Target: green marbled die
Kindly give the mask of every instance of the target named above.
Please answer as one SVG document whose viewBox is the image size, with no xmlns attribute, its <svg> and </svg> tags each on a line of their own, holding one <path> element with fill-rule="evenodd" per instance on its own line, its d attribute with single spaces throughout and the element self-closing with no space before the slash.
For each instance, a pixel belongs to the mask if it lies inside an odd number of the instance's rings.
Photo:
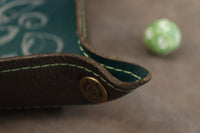
<svg viewBox="0 0 200 133">
<path fill-rule="evenodd" d="M 158 55 L 167 55 L 171 53 L 179 48 L 181 43 L 181 33 L 178 27 L 174 23 L 167 19 L 159 19 L 147 27 L 145 31 L 143 40 L 145 45 L 146 45 L 148 49 L 152 51 L 154 53 Z"/>
</svg>

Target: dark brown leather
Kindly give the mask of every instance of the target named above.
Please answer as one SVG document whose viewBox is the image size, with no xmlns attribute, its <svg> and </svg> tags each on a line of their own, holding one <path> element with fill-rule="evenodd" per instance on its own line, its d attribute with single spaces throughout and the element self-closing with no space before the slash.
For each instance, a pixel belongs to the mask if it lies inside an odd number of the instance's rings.
<svg viewBox="0 0 200 133">
<path fill-rule="evenodd" d="M 89 76 L 93 77 L 100 81 L 107 90 L 109 95 L 108 100 L 112 100 L 116 98 L 120 97 L 126 94 L 135 88 L 145 83 L 146 81 L 139 82 L 132 84 L 126 84 L 116 79 L 101 66 L 96 62 L 88 58 L 82 56 L 71 54 L 61 54 L 51 54 L 35 55 L 23 57 L 19 57 L 4 59 L 0 60 L 1 71 L 0 76 L 1 85 L 0 96 L 0 104 L 2 109 L 11 108 L 18 108 L 26 106 L 25 109 L 32 106 L 36 108 L 39 106 L 56 106 L 63 105 L 86 104 L 90 103 L 82 96 L 79 87 L 79 82 L 82 77 Z M 114 85 L 111 87 L 107 84 Z"/>
<path fill-rule="evenodd" d="M 117 57 L 141 64 L 148 67 L 151 71 L 153 75 L 153 80 L 145 85 L 123 97 L 108 103 L 98 105 L 76 106 L 68 106 L 60 110 L 43 110 L 0 112 L 0 132 L 3 133 L 101 133 L 105 132 L 112 133 L 200 133 L 200 90 L 199 86 L 200 72 L 200 63 L 199 59 L 200 47 L 200 41 L 199 37 L 200 31 L 200 7 L 200 0 L 116 0 L 87 0 L 86 6 L 87 24 L 89 43 L 97 50 L 108 55 Z M 173 54 L 167 57 L 158 57 L 148 53 L 142 43 L 141 37 L 146 26 L 160 17 L 166 17 L 177 23 L 182 32 L 183 38 L 181 48 Z"/>
<path fill-rule="evenodd" d="M 26 56 L 21 56 L 17 57 L 7 58 L 0 59 L 0 109 L 25 108 L 53 107 L 55 107 L 62 105 L 88 104 L 89 103 L 83 96 L 80 91 L 79 84 L 80 79 L 85 76 L 90 76 L 95 78 L 105 87 L 108 94 L 108 101 L 118 98 L 132 91 L 132 90 L 149 81 L 151 77 L 150 73 L 144 78 L 138 81 L 132 82 L 124 82 L 119 80 L 113 76 L 103 67 L 97 62 L 90 58 L 84 57 L 79 55 L 63 53 L 58 54 L 54 53 L 50 54 L 46 54 Z M 82 26 L 83 21 L 81 17 L 80 0 L 76 0 L 78 34 L 82 44 L 93 53 L 97 55 L 108 59 L 118 61 L 122 61 L 120 60 L 111 58 L 103 55 L 95 51 L 89 46 L 85 37 L 83 37 Z M 132 63 L 126 62 L 130 64 Z"/>
</svg>

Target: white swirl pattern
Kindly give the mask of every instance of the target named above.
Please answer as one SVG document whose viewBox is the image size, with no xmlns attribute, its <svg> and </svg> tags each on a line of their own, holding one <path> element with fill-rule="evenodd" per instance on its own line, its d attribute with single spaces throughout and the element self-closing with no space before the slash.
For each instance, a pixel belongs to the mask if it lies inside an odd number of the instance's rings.
<svg viewBox="0 0 200 133">
<path fill-rule="evenodd" d="M 15 38 L 15 37 L 19 31 L 19 27 L 13 26 L 0 26 L 0 32 L 6 32 L 6 34 L 1 36 L 0 37 L 0 46 L 2 46 L 6 44 Z"/>
<path fill-rule="evenodd" d="M 31 13 L 26 13 L 21 16 L 18 21 L 18 24 L 25 27 L 27 29 L 38 29 L 44 26 L 48 23 L 48 19 L 44 14 L 37 12 L 29 12 Z M 32 20 L 36 20 L 35 19 L 40 21 L 37 23 L 33 23 Z"/>
<path fill-rule="evenodd" d="M 54 43 L 58 46 L 57 47 L 55 51 L 56 52 L 61 52 L 63 48 L 63 44 L 64 45 L 62 40 L 58 37 L 54 35 L 47 33 L 33 33 L 29 32 L 31 33 L 26 33 L 23 39 L 22 44 L 22 51 L 24 55 L 27 55 L 34 54 L 34 52 L 31 52 L 31 47 L 33 47 L 33 45 L 36 45 L 37 47 L 35 51 L 40 52 L 45 48 L 43 47 L 47 47 L 48 46 L 46 42 L 48 40 L 52 41 L 50 42 L 56 42 Z M 41 45 L 37 45 L 36 41 L 39 40 L 40 44 Z M 52 52 L 54 52 L 53 50 Z"/>
<path fill-rule="evenodd" d="M 44 0 L 15 0 L 11 2 L 9 2 L 1 7 L 0 10 L 0 24 L 6 24 L 10 22 L 18 17 L 22 14 L 35 8 L 40 5 L 44 4 Z M 6 14 L 7 10 L 8 12 L 9 10 L 13 10 L 12 14 L 8 16 Z M 26 6 L 20 9 L 17 7 L 21 7 L 19 6 Z"/>
<path fill-rule="evenodd" d="M 7 0 L 3 0 L 0 4 L 0 33 L 5 33 L 2 35 L 0 35 L 0 46 L 2 46 L 6 44 L 9 45 L 9 42 L 16 38 L 20 30 L 19 26 L 20 27 L 24 27 L 27 30 L 32 30 L 40 29 L 48 24 L 48 17 L 44 14 L 40 12 L 28 12 L 31 11 L 37 7 L 42 5 L 45 4 L 45 0 L 15 0 L 7 2 Z M 42 51 L 46 51 L 44 50 L 47 49 L 48 45 L 44 43 L 51 39 L 51 45 L 56 45 L 54 46 L 55 50 L 50 52 L 61 52 L 64 46 L 64 44 L 61 38 L 55 35 L 48 33 L 42 32 L 33 31 L 35 32 L 25 32 L 24 36 L 22 40 L 22 48 L 21 46 L 22 54 L 24 55 L 37 54 Z M 17 55 L 19 54 L 15 51 L 11 53 L 4 53 L 2 57 L 18 56 Z M 9 23 L 14 21 L 14 20 L 18 19 L 18 26 L 9 25 Z M 38 45 L 39 44 L 34 42 L 38 39 L 41 43 Z M 37 48 L 37 50 L 31 50 L 31 48 Z"/>
</svg>

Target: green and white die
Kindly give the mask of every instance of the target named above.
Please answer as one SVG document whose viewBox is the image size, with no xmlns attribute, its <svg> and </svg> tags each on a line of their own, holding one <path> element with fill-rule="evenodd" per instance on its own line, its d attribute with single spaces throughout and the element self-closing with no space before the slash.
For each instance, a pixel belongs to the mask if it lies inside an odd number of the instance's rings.
<svg viewBox="0 0 200 133">
<path fill-rule="evenodd" d="M 161 55 L 167 55 L 176 50 L 180 47 L 181 41 L 181 33 L 178 27 L 172 22 L 167 19 L 161 19 L 156 21 L 146 28 L 144 35 L 144 40 L 143 38 L 144 43 L 147 47 L 150 50 L 156 54 Z"/>
</svg>

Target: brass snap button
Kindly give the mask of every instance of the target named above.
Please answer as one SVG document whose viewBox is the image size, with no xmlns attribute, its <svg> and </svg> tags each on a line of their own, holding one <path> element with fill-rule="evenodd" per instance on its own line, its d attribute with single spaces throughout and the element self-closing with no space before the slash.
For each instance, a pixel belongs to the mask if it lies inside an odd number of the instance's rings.
<svg viewBox="0 0 200 133">
<path fill-rule="evenodd" d="M 108 95 L 106 90 L 102 84 L 96 79 L 92 77 L 84 77 L 80 80 L 79 84 L 80 90 L 85 98 L 90 102 L 93 103 L 102 103 L 106 101 L 107 101 Z"/>
</svg>

